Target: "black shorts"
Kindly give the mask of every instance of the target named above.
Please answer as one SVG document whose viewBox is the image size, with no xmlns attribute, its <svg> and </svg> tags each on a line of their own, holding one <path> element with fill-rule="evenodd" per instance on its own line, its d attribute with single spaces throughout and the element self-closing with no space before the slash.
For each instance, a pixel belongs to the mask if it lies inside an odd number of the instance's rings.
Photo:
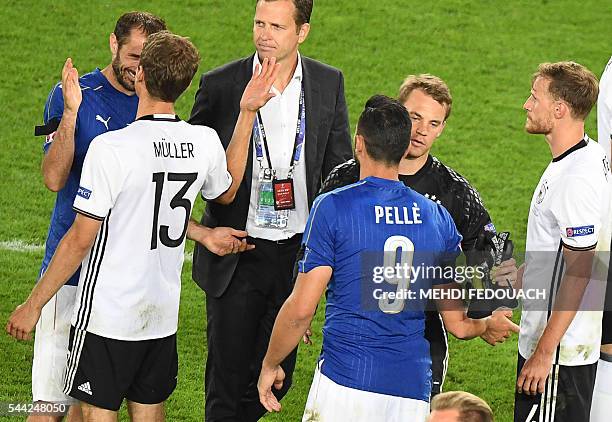
<svg viewBox="0 0 612 422">
<path fill-rule="evenodd" d="M 547 378 L 544 393 L 533 396 L 515 392 L 514 422 L 530 422 L 534 421 L 559 422 L 589 422 L 596 372 L 597 362 L 589 365 L 569 366 L 553 365 L 551 372 L 556 376 Z M 519 353 L 517 369 L 517 379 L 525 363 L 525 359 Z"/>
<path fill-rule="evenodd" d="M 612 344 L 612 310 L 608 311 L 604 311 L 602 323 L 602 336 L 601 345 L 608 345 Z M 612 288 L 609 289 L 612 290 Z"/>
<path fill-rule="evenodd" d="M 165 401 L 175 389 L 177 381 L 178 361 L 176 339 L 176 334 L 164 338 L 138 341 L 125 341 L 106 338 L 71 327 L 70 335 L 68 363 L 64 381 L 64 392 L 75 399 L 104 409 L 117 411 L 124 399 L 143 404 L 156 404 Z"/>
</svg>

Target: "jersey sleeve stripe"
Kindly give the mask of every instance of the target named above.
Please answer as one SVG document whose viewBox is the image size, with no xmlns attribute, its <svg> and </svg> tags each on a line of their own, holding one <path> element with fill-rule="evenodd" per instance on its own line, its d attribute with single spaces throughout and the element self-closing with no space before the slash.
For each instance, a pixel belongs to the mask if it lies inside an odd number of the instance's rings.
<svg viewBox="0 0 612 422">
<path fill-rule="evenodd" d="M 79 309 L 77 314 L 75 328 L 86 331 L 91 313 L 93 298 L 93 292 L 96 285 L 100 267 L 104 257 L 108 235 L 109 218 L 107 216 L 100 230 L 96 239 L 96 243 L 94 248 L 90 253 L 86 276 L 83 282 L 80 299 Z"/>
<path fill-rule="evenodd" d="M 561 244 L 562 242 L 563 247 L 573 251 L 587 251 L 595 249 L 597 245 L 597 243 L 594 244 L 590 246 L 584 247 L 577 247 L 568 245 L 564 242 L 562 240 Z"/>
<path fill-rule="evenodd" d="M 50 106 L 54 95 L 58 87 L 60 87 L 61 83 L 62 82 L 58 82 L 54 87 L 49 97 L 47 111 L 47 116 L 45 116 L 45 122 L 47 122 L 49 120 L 50 116 Z"/>
<path fill-rule="evenodd" d="M 106 218 L 104 217 L 98 216 L 91 213 L 89 213 L 74 206 L 72 207 L 74 211 L 87 217 L 94 219 L 98 221 L 102 221 Z"/>
</svg>

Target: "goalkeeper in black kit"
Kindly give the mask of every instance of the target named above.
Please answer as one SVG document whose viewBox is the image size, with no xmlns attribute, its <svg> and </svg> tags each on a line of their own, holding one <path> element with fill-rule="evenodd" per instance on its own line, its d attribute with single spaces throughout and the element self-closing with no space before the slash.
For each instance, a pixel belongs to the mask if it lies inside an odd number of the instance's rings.
<svg viewBox="0 0 612 422">
<path fill-rule="evenodd" d="M 445 207 L 452 217 L 458 230 L 463 237 L 461 246 L 471 264 L 476 263 L 495 270 L 491 272 L 492 283 L 478 281 L 479 287 L 486 287 L 490 284 L 510 287 L 517 279 L 516 261 L 511 257 L 512 251 L 508 233 L 497 234 L 495 228 L 478 192 L 463 177 L 429 153 L 434 142 L 442 133 L 451 111 L 452 99 L 448 86 L 440 78 L 427 74 L 408 76 L 400 87 L 399 100 L 408 110 L 412 123 L 411 141 L 405 157 L 399 164 L 399 179 L 407 186 Z M 448 352 L 446 332 L 439 314 L 435 311 L 426 312 L 425 336 L 430 343 L 432 363 L 432 397 L 441 392 L 448 363 Z M 323 184 L 320 193 L 324 193 L 359 181 L 360 165 L 354 158 L 334 168 Z M 489 302 L 484 306 L 480 302 L 471 313 L 477 317 L 483 317 L 491 313 L 501 303 Z M 496 344 L 492 338 L 482 338 L 489 343 Z M 516 306 L 512 301 L 500 305 Z M 499 310 L 510 316 L 511 310 Z"/>
</svg>

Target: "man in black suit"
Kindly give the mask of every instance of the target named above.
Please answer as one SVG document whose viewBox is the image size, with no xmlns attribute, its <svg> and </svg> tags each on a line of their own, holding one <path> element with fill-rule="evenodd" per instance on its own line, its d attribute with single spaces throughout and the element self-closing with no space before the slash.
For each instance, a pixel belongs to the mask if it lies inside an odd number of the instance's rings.
<svg viewBox="0 0 612 422">
<path fill-rule="evenodd" d="M 276 315 L 292 289 L 292 272 L 310 207 L 322 181 L 334 166 L 351 157 L 352 153 L 342 73 L 338 70 L 300 55 L 297 48 L 307 38 L 313 0 L 257 0 L 253 30 L 256 53 L 203 74 L 189 123 L 209 126 L 217 131 L 224 146 L 228 145 L 240 111 L 240 97 L 257 64 L 273 57 L 281 67 L 271 91 L 275 96 L 258 112 L 248 152 L 244 151 L 245 174 L 232 205 L 209 203 L 201 222 L 209 227 L 226 226 L 247 230 L 256 249 L 238 255 L 219 257 L 203 247 L 197 247 L 194 255 L 193 278 L 207 294 L 207 323 L 208 353 L 205 384 L 207 421 L 255 421 L 266 412 L 259 402 L 256 383 Z M 287 376 L 282 389 L 275 391 L 279 399 L 285 395 L 290 385 L 296 354 L 296 350 L 281 364 Z"/>
</svg>

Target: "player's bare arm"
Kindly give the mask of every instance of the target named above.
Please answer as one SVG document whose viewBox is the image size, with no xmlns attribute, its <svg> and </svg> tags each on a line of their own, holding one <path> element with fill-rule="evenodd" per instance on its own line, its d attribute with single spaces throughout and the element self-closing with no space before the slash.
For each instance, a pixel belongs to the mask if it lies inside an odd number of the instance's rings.
<svg viewBox="0 0 612 422">
<path fill-rule="evenodd" d="M 547 377 L 552 367 L 554 353 L 577 313 L 585 291 L 591 277 L 592 264 L 595 250 L 579 251 L 570 250 L 564 247 L 563 254 L 567 269 L 560 286 L 551 316 L 533 354 L 526 362 L 517 380 L 517 391 L 527 394 L 543 393 Z"/>
<path fill-rule="evenodd" d="M 39 318 L 43 307 L 64 284 L 67 280 L 77 269 L 93 244 L 102 222 L 77 213 L 75 221 L 65 236 L 59 244 L 47 270 L 33 289 L 27 300 L 16 308 L 10 317 L 6 327 L 7 333 L 19 340 L 29 340 L 32 332 Z"/>
<path fill-rule="evenodd" d="M 240 111 L 230 143 L 226 151 L 226 155 L 228 170 L 232 177 L 232 183 L 226 192 L 213 201 L 224 204 L 228 204 L 232 202 L 244 176 L 248 155 L 249 144 L 252 130 L 257 111 L 276 95 L 269 91 L 278 75 L 280 67 L 275 58 L 269 60 L 265 57 L 261 67 L 257 65 L 252 76 L 243 93 L 240 103 Z"/>
<path fill-rule="evenodd" d="M 62 72 L 62 90 L 64 102 L 64 111 L 58 128 L 53 137 L 53 142 L 44 157 L 42 163 L 42 171 L 45 185 L 52 191 L 57 192 L 63 188 L 67 180 L 74 156 L 74 137 L 78 110 L 82 100 L 82 95 L 79 83 L 79 77 L 77 69 L 73 66 L 72 59 L 68 58 L 65 63 Z"/>
<path fill-rule="evenodd" d="M 463 304 L 460 300 L 446 299 L 440 299 L 435 302 L 443 319 L 444 324 L 448 331 L 456 337 L 463 340 L 468 340 L 476 337 L 480 337 L 488 343 L 492 345 L 504 341 L 510 336 L 512 332 L 518 333 L 519 329 L 518 325 L 511 321 L 512 311 L 508 310 L 499 310 L 494 312 L 491 316 L 481 319 L 475 319 L 469 318 L 463 308 Z M 439 286 L 435 288 L 448 289 L 457 288 L 455 284 L 451 283 Z"/>
<path fill-rule="evenodd" d="M 271 390 L 273 384 L 277 390 L 281 388 L 284 377 L 284 373 L 280 364 L 298 344 L 305 332 L 309 327 L 321 297 L 325 290 L 332 274 L 332 268 L 328 266 L 320 266 L 306 273 L 299 273 L 294 289 L 282 307 L 276 319 L 267 352 L 264 358 L 258 384 L 259 395 L 262 405 L 269 411 L 281 411 L 281 406 Z"/>
<path fill-rule="evenodd" d="M 217 255 L 222 256 L 233 253 L 240 253 L 245 251 L 254 249 L 256 245 L 248 244 L 246 240 L 247 231 L 237 230 L 230 227 L 222 227 L 210 228 L 202 225 L 190 218 L 188 225 L 187 232 L 187 238 L 195 241 L 205 246 L 208 250 Z"/>
</svg>

